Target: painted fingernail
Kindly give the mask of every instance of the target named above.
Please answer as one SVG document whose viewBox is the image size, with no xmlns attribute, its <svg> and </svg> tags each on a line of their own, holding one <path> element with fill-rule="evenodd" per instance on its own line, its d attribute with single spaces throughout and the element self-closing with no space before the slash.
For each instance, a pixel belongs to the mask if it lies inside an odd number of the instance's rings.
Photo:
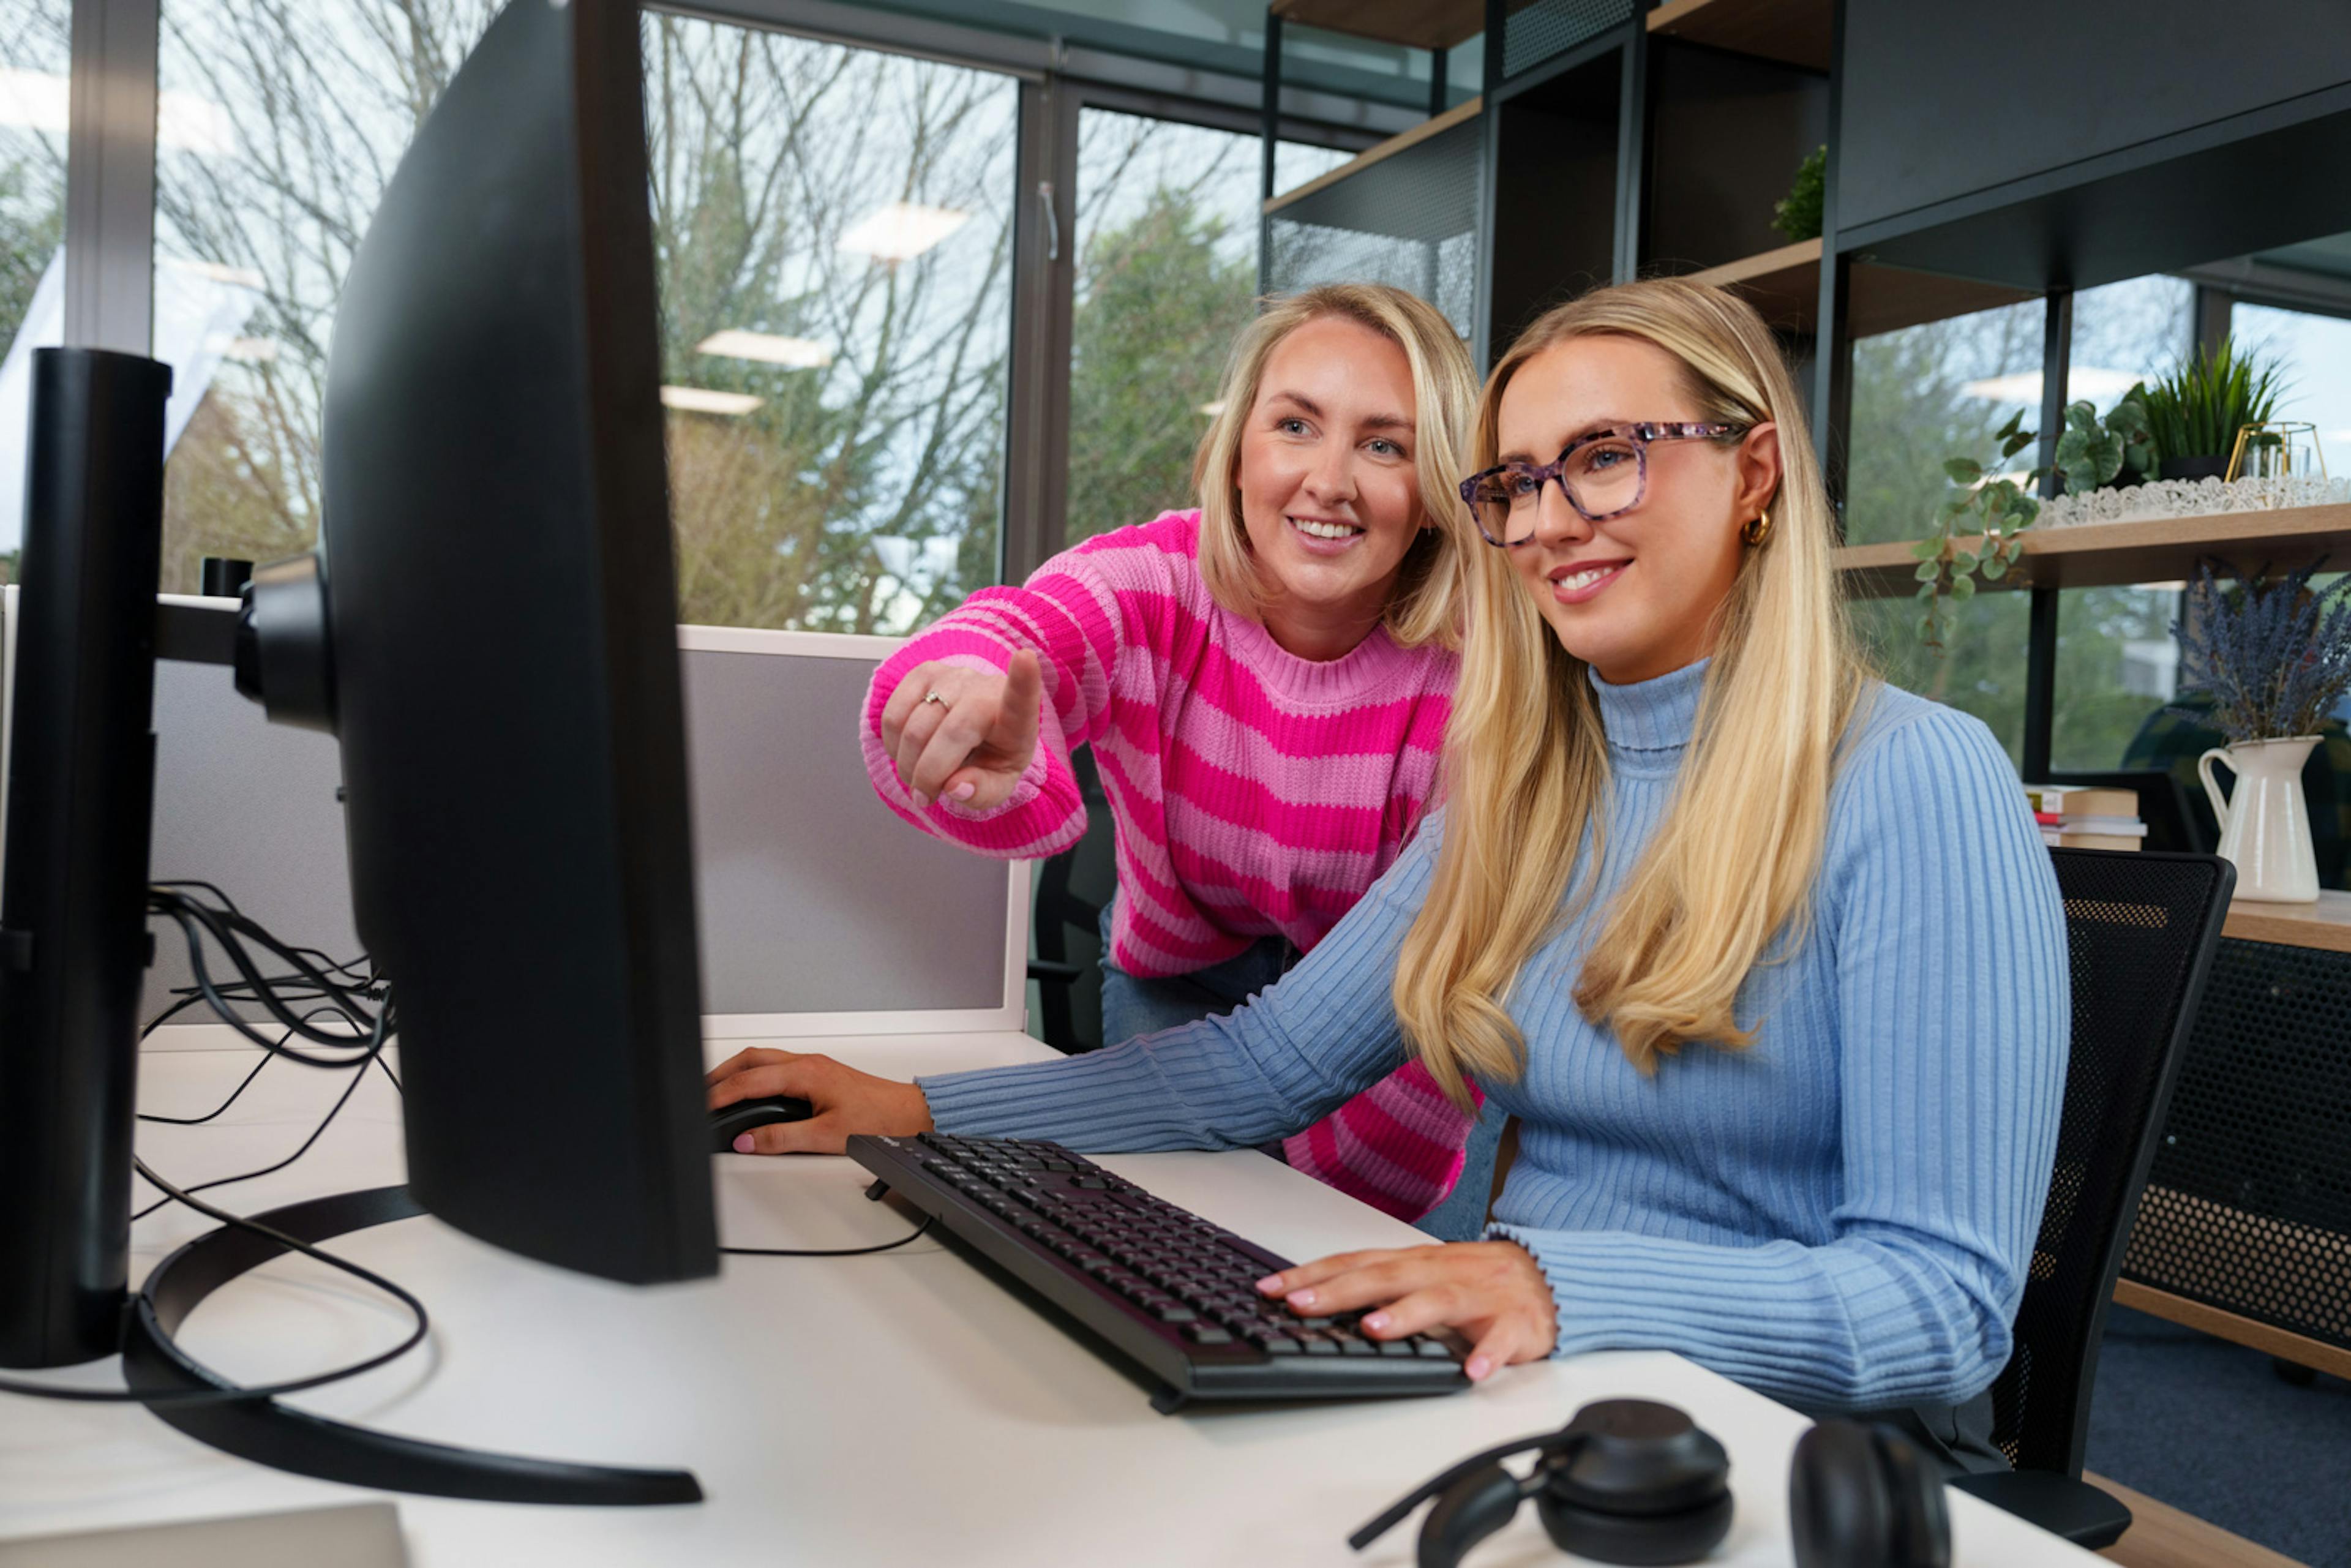
<svg viewBox="0 0 2351 1568">
<path fill-rule="evenodd" d="M 967 800 L 976 794 L 977 786 L 974 782 L 967 781 L 957 786 L 950 793 L 950 798 L 957 801 Z"/>
<path fill-rule="evenodd" d="M 744 1133 L 736 1137 L 732 1145 L 733 1151 L 743 1154 L 750 1154 L 755 1152 L 755 1143 L 751 1134 Z"/>
<path fill-rule="evenodd" d="M 1270 1294 L 1278 1292 L 1281 1283 L 1281 1275 L 1273 1274 L 1256 1281 L 1256 1288 L 1261 1291 Z"/>
<path fill-rule="evenodd" d="M 931 803 L 931 798 L 921 791 L 912 791 L 912 798 L 918 810 L 927 810 Z"/>
<path fill-rule="evenodd" d="M 1484 1380 L 1494 1369 L 1489 1358 L 1481 1354 L 1472 1356 L 1464 1366 L 1465 1375 L 1473 1382 Z"/>
<path fill-rule="evenodd" d="M 1363 1321 L 1365 1327 L 1374 1332 L 1383 1332 L 1389 1328 L 1391 1321 L 1385 1312 L 1375 1312 L 1365 1317 Z"/>
<path fill-rule="evenodd" d="M 1310 1289 L 1294 1291 L 1287 1298 L 1291 1304 L 1299 1306 L 1312 1306 L 1316 1300 L 1316 1293 Z"/>
</svg>

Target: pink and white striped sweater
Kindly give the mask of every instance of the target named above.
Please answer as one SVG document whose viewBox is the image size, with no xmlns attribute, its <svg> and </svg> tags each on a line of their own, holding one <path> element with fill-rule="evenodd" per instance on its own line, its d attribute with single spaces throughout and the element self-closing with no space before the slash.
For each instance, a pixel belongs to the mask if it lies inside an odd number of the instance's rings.
<svg viewBox="0 0 2351 1568">
<path fill-rule="evenodd" d="M 913 824 L 981 853 L 1004 858 L 1048 857 L 1077 841 L 1086 825 L 1070 748 L 1091 743 L 1113 813 L 1119 890 L 1112 936 L 1116 963 L 1138 977 L 1182 975 L 1230 958 L 1270 934 L 1310 950 L 1396 859 L 1427 807 L 1458 659 L 1441 648 L 1402 649 L 1382 628 L 1340 660 L 1313 663 L 1285 652 L 1259 622 L 1216 604 L 1197 569 L 1199 514 L 1193 510 L 1100 535 L 1049 560 L 1024 586 L 985 589 L 914 639 L 878 670 L 861 730 L 871 779 L 884 802 Z M 1023 646 L 1040 654 L 1046 691 L 1036 755 L 1006 803 L 979 812 L 944 800 L 918 811 L 881 743 L 881 713 L 906 670 L 931 660 L 1001 671 Z M 1407 1220 L 1429 1211 L 1458 1180 L 1470 1124 L 1414 1061 L 1284 1145 L 1291 1165 Z"/>
</svg>

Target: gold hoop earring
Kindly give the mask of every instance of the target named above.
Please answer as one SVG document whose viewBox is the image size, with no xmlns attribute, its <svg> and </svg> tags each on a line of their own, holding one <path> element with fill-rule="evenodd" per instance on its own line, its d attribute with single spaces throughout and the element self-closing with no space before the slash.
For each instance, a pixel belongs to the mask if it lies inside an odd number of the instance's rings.
<svg viewBox="0 0 2351 1568">
<path fill-rule="evenodd" d="M 1771 529 L 1771 520 L 1767 507 L 1760 510 L 1758 517 L 1751 519 L 1742 528 L 1741 537 L 1749 547 L 1759 548 L 1769 538 Z"/>
</svg>

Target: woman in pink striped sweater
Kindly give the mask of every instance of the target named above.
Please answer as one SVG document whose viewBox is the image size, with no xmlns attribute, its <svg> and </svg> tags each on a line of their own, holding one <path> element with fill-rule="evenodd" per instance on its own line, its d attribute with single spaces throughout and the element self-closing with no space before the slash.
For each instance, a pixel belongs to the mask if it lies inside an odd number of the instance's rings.
<svg viewBox="0 0 2351 1568">
<path fill-rule="evenodd" d="M 1465 350 L 1445 318 L 1415 296 L 1379 285 L 1327 286 L 1277 301 L 1242 333 L 1194 470 L 1201 507 L 1097 536 L 1050 560 L 1023 586 L 984 590 L 914 639 L 878 671 L 863 716 L 862 747 L 878 793 L 913 824 L 986 855 L 1034 859 L 1068 848 L 1086 825 L 1070 749 L 1091 743 L 1114 817 L 1119 894 L 1106 920 L 1102 1013 L 1108 1042 L 1231 1010 L 1314 946 L 1395 861 L 1428 806 L 1458 664 L 1458 570 L 1468 524 L 1449 482 L 1476 384 Z M 1290 1163 L 1403 1218 L 1428 1215 L 1460 1179 L 1472 1125 L 1416 1063 L 1283 1144 Z M 1483 1223 L 1484 1166 L 1463 1198 L 1466 1234 Z"/>
</svg>

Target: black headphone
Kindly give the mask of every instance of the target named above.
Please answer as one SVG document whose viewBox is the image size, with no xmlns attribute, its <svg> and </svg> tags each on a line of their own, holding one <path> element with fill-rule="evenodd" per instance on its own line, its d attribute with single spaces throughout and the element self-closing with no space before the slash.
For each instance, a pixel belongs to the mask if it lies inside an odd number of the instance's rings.
<svg viewBox="0 0 2351 1568">
<path fill-rule="evenodd" d="M 1677 1564 L 1700 1559 L 1726 1536 L 1733 1514 L 1727 1453 L 1678 1408 L 1649 1401 L 1620 1398 L 1586 1405 L 1565 1427 L 1475 1454 L 1421 1486 L 1349 1538 L 1358 1552 L 1403 1520 L 1419 1502 L 1436 1497 L 1418 1539 L 1417 1568 L 1456 1568 L 1469 1549 L 1507 1524 L 1530 1496 L 1553 1544 L 1585 1558 L 1623 1564 Z M 1907 1440 L 1891 1428 L 1830 1420 L 1813 1427 L 1797 1444 L 1790 1475 L 1791 1518 L 1798 1568 L 1949 1568 L 1949 1544 L 1942 1487 Z M 1523 1479 L 1502 1468 L 1501 1459 L 1532 1450 L 1540 1457 Z"/>
</svg>

